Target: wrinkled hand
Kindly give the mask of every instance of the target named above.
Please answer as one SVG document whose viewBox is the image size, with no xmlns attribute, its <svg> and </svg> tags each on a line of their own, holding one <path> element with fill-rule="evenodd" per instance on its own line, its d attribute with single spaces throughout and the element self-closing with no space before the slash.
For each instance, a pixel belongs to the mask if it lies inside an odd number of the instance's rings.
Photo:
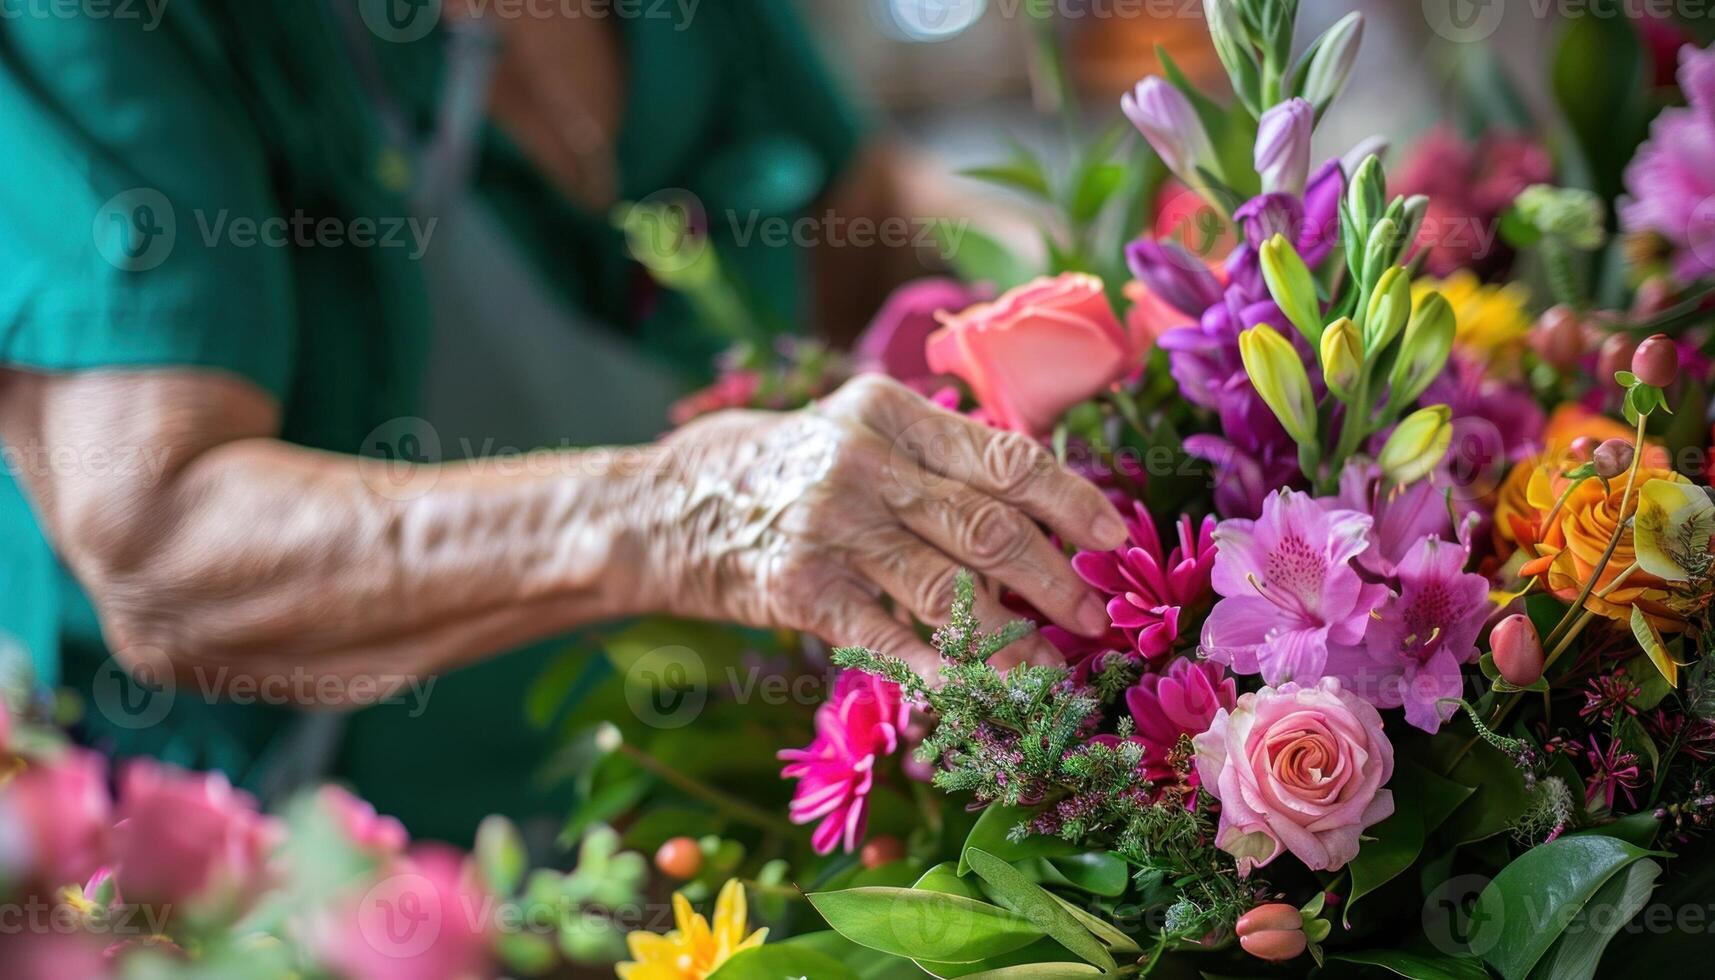
<svg viewBox="0 0 1715 980">
<path fill-rule="evenodd" d="M 927 673 L 936 661 L 934 651 L 878 600 L 885 595 L 926 623 L 941 625 L 950 609 L 957 571 L 966 566 L 983 577 L 976 614 L 990 629 L 1015 617 L 996 599 L 996 584 L 1014 589 L 1059 625 L 1083 635 L 1098 635 L 1110 625 L 1102 603 L 1081 581 L 1038 525 L 1038 520 L 1078 548 L 1107 549 L 1119 546 L 1126 533 L 1117 513 L 1093 484 L 1062 469 L 1041 445 L 1021 434 L 994 430 L 944 410 L 883 376 L 865 376 L 852 381 L 816 406 L 792 413 L 723 412 L 692 423 L 668 438 L 652 490 L 647 543 L 651 605 L 677 614 L 804 630 L 836 645 L 859 645 L 900 657 Z M 1033 635 L 1002 654 L 1008 661 L 1058 662 L 1051 646 Z"/>
</svg>

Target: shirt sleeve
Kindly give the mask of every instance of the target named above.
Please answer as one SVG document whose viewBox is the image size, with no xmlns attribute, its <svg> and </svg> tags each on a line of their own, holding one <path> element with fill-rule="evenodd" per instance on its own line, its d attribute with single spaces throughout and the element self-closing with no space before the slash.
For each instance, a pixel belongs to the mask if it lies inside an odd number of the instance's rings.
<svg viewBox="0 0 1715 980">
<path fill-rule="evenodd" d="M 174 4 L 153 27 L 122 19 L 15 18 L 0 22 L 0 146 L 4 146 L 7 177 L 0 186 L 0 363 L 48 371 L 183 366 L 230 370 L 282 399 L 291 375 L 295 340 L 289 249 L 269 244 L 266 227 L 281 225 L 263 141 L 237 95 L 242 86 L 214 45 L 199 42 L 196 7 Z"/>
</svg>

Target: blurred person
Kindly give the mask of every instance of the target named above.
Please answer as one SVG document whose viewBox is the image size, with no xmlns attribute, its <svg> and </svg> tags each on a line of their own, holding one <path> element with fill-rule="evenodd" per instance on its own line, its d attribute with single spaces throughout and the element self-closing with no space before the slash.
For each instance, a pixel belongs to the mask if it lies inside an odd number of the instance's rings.
<svg viewBox="0 0 1715 980">
<path fill-rule="evenodd" d="M 502 446 L 633 439 L 660 431 L 666 398 L 728 341 L 699 328 L 682 298 L 653 289 L 608 216 L 615 203 L 683 187 L 712 214 L 774 218 L 891 213 L 889 158 L 818 60 L 786 0 L 651 3 L 622 18 L 614 6 L 417 0 L 173 0 L 153 23 L 37 13 L 0 22 L 0 125 L 12 173 L 0 196 L 0 435 L 8 464 L 0 488 L 0 628 L 29 655 L 39 682 L 85 693 L 84 737 L 113 752 L 223 769 L 244 785 L 278 794 L 302 779 L 340 778 L 423 835 L 465 840 L 483 812 L 564 817 L 534 778 L 550 739 L 523 721 L 523 692 L 568 630 L 654 612 L 795 629 L 928 663 L 932 653 L 883 598 L 931 623 L 943 614 L 956 567 L 989 571 L 1068 629 L 1099 634 L 1107 618 L 1037 523 L 1086 548 L 1117 546 L 1125 530 L 1108 502 L 1023 436 L 980 428 L 891 383 L 860 379 L 806 412 L 719 414 L 632 450 L 556 450 L 521 465 L 439 458 L 424 438 L 535 427 Z M 773 319 L 848 335 L 892 276 L 882 251 L 759 241 L 723 252 Z M 177 680 L 162 716 L 134 712 L 118 666 Z M 925 433 L 954 452 L 928 457 L 910 448 Z M 439 427 L 415 419 L 435 401 L 449 420 Z M 387 701 L 344 716 L 295 709 L 359 706 Z M 1052 658 L 1035 639 L 1013 656 Z"/>
</svg>

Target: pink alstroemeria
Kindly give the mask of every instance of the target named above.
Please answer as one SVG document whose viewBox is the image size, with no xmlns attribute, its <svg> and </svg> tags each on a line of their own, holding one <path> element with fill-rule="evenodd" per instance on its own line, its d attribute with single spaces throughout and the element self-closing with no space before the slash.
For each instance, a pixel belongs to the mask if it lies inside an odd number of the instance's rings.
<svg viewBox="0 0 1715 980">
<path fill-rule="evenodd" d="M 1477 659 L 1476 638 L 1492 609 L 1487 578 L 1464 571 L 1469 557 L 1466 547 L 1433 536 L 1419 541 L 1396 567 L 1400 591 L 1379 606 L 1363 643 L 1332 649 L 1326 665 L 1328 675 L 1340 677 L 1347 689 L 1380 708 L 1403 707 L 1408 723 L 1433 734 L 1455 712 L 1462 685 L 1461 666 Z"/>
<path fill-rule="evenodd" d="M 1151 516 L 1141 504 L 1133 502 L 1133 514 L 1127 518 L 1128 544 L 1111 552 L 1081 552 L 1072 559 L 1072 567 L 1085 582 L 1111 597 L 1106 608 L 1113 625 L 1122 632 L 1128 645 L 1127 655 L 1154 661 L 1169 653 L 1178 637 L 1182 610 L 1200 608 L 1210 597 L 1211 572 L 1215 555 L 1214 537 L 1215 521 L 1208 517 L 1195 529 L 1191 518 L 1182 516 L 1177 523 L 1178 545 L 1169 553 L 1164 547 Z M 1090 657 L 1073 665 L 1086 673 L 1094 666 Z"/>
<path fill-rule="evenodd" d="M 817 854 L 830 854 L 837 845 L 851 853 L 865 835 L 868 801 L 877 760 L 899 750 L 911 711 L 897 684 L 852 669 L 839 674 L 832 697 L 816 710 L 816 737 L 807 748 L 781 750 L 776 757 L 788 763 L 782 770 L 782 777 L 800 780 L 789 810 L 790 820 L 798 825 L 821 821 L 811 839 Z"/>
<path fill-rule="evenodd" d="M 1330 645 L 1355 645 L 1364 637 L 1370 613 L 1389 595 L 1385 587 L 1363 581 L 1350 562 L 1367 548 L 1373 520 L 1369 515 L 1349 510 L 1328 510 L 1304 492 L 1283 490 L 1267 496 L 1258 520 L 1227 519 L 1213 532 L 1216 549 L 1212 578 L 1214 591 L 1224 597 L 1216 603 L 1203 629 L 1202 647 L 1208 658 L 1243 674 L 1261 674 L 1267 684 L 1276 685 L 1295 679 L 1311 684 L 1322 677 Z"/>
<path fill-rule="evenodd" d="M 1450 536 L 1454 526 L 1443 491 L 1426 479 L 1401 487 L 1389 484 L 1384 480 L 1379 466 L 1362 457 L 1347 463 L 1342 472 L 1337 496 L 1321 498 L 1325 507 L 1369 513 L 1374 521 L 1368 547 L 1355 561 L 1374 578 L 1392 576 L 1399 564 L 1416 544 L 1431 535 Z"/>
<path fill-rule="evenodd" d="M 1222 708 L 1233 709 L 1237 696 L 1235 682 L 1219 664 L 1182 658 L 1172 662 L 1165 672 L 1145 675 L 1126 692 L 1125 701 L 1135 725 L 1135 737 L 1145 748 L 1144 765 L 1150 780 L 1161 781 L 1173 773 L 1169 760 L 1183 736 L 1195 737 L 1206 731 L 1217 712 Z M 1198 777 L 1194 767 L 1189 774 L 1189 785 L 1198 786 Z"/>
</svg>

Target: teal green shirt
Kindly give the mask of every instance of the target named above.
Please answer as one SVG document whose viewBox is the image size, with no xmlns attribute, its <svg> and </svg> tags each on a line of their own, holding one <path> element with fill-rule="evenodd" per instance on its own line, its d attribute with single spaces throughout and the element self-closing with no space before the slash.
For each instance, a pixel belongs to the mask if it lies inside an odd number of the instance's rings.
<svg viewBox="0 0 1715 980">
<path fill-rule="evenodd" d="M 172 0 L 159 21 L 31 17 L 0 20 L 0 313 L 0 363 L 49 371 L 184 366 L 234 372 L 280 400 L 285 440 L 330 451 L 375 454 L 365 440 L 387 421 L 416 415 L 432 320 L 418 248 L 299 245 L 324 218 L 346 233 L 366 219 L 410 242 L 408 174 L 374 93 L 397 105 L 415 140 L 431 132 L 439 108 L 446 36 L 438 29 L 410 42 L 361 35 L 374 59 L 351 57 L 334 5 L 370 6 L 370 0 Z M 694 17 L 619 19 L 628 69 L 627 110 L 616 145 L 624 200 L 639 200 L 667 188 L 689 189 L 712 215 L 792 215 L 805 208 L 852 156 L 861 128 L 816 58 L 786 0 L 724 0 L 696 5 Z M 122 754 L 151 753 L 188 765 L 224 768 L 241 782 L 259 783 L 292 723 L 287 712 L 175 697 L 164 719 L 102 708 L 122 697 L 88 599 L 54 554 L 12 474 L 29 465 L 56 465 L 8 449 L 0 487 L 0 655 L 27 656 L 41 682 L 83 689 L 89 698 L 87 738 Z M 484 798 L 490 787 L 527 786 L 540 749 L 521 720 L 523 691 L 541 657 L 515 656 L 439 679 L 424 717 L 382 706 L 354 717 L 335 770 L 425 833 L 461 837 L 481 811 L 533 805 L 522 790 L 507 799 Z M 606 214 L 590 214 L 554 191 L 502 133 L 485 128 L 471 188 L 568 308 L 639 344 L 692 381 L 721 346 L 671 294 L 639 302 L 647 283 Z M 713 220 L 710 230 L 722 258 L 773 320 L 801 323 L 804 257 L 793 246 L 732 240 L 743 221 Z M 296 222 L 284 248 L 257 240 L 252 228 L 268 219 Z M 366 83 L 359 64 L 374 64 L 380 84 Z M 499 731 L 487 746 L 466 733 Z"/>
</svg>

